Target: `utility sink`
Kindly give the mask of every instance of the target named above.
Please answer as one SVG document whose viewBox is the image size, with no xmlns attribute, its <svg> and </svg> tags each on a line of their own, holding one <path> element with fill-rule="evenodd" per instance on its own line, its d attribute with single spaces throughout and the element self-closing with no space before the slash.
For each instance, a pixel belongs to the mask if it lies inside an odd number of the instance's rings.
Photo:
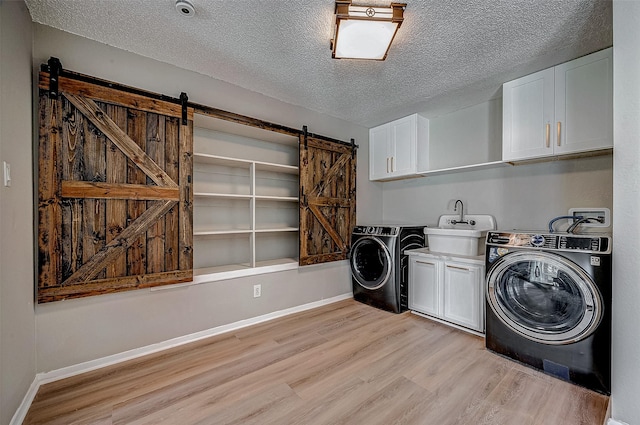
<svg viewBox="0 0 640 425">
<path fill-rule="evenodd" d="M 495 218 L 490 215 L 465 215 L 463 219 L 466 223 L 459 223 L 460 215 L 442 215 L 439 219 L 437 227 L 424 227 L 424 233 L 427 238 L 427 243 L 430 251 L 465 256 L 476 256 L 483 255 L 485 251 L 485 241 L 486 235 L 489 230 L 496 230 L 496 225 Z"/>
</svg>

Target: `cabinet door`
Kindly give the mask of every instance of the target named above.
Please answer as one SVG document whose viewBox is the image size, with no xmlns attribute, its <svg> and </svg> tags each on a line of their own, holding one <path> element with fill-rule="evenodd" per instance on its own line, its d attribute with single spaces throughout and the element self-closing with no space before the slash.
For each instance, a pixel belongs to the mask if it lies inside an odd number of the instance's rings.
<svg viewBox="0 0 640 425">
<path fill-rule="evenodd" d="M 450 262 L 446 262 L 444 268 L 444 291 L 443 295 L 444 301 L 443 318 L 448 321 L 483 333 L 484 329 L 482 304 L 484 291 L 483 293 L 482 267 L 478 266 L 471 266 L 466 264 Z"/>
<path fill-rule="evenodd" d="M 553 155 L 553 145 L 551 141 L 553 135 L 554 105 L 554 69 L 550 68 L 504 84 L 503 89 L 503 161 L 517 160 Z"/>
<path fill-rule="evenodd" d="M 390 123 L 391 142 L 390 147 L 390 163 L 391 175 L 395 177 L 414 174 L 416 170 L 416 146 L 417 118 L 415 114 Z"/>
<path fill-rule="evenodd" d="M 441 267 L 442 263 L 435 260 L 411 258 L 410 262 L 409 279 L 409 292 L 408 301 L 409 309 L 435 316 L 441 316 L 441 294 L 442 294 L 440 282 Z"/>
<path fill-rule="evenodd" d="M 613 109 L 612 105 L 613 93 L 612 60 L 612 49 L 610 48 L 555 67 L 555 119 L 553 137 L 555 148 L 555 154 L 562 154 L 593 150 L 603 148 L 609 148 L 613 146 Z"/>
<path fill-rule="evenodd" d="M 391 160 L 389 152 L 390 136 L 390 124 L 386 124 L 371 129 L 369 130 L 369 176 L 370 180 L 377 180 L 389 177 Z"/>
</svg>

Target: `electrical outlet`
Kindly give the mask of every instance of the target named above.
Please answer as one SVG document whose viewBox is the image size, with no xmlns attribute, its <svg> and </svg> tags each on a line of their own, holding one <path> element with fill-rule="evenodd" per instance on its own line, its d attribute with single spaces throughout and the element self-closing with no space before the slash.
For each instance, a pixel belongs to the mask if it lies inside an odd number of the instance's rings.
<svg viewBox="0 0 640 425">
<path fill-rule="evenodd" d="M 253 286 L 253 294 L 254 298 L 260 297 L 261 295 L 261 285 L 259 284 L 257 284 Z"/>
<path fill-rule="evenodd" d="M 610 210 L 607 208 L 601 207 L 603 208 L 597 207 L 599 208 L 573 208 L 569 209 L 569 215 L 574 217 L 578 216 L 579 217 L 599 219 L 601 221 L 588 221 L 581 224 L 582 227 L 608 227 L 611 225 Z M 576 219 L 568 219 L 569 224 L 573 224 Z"/>
</svg>

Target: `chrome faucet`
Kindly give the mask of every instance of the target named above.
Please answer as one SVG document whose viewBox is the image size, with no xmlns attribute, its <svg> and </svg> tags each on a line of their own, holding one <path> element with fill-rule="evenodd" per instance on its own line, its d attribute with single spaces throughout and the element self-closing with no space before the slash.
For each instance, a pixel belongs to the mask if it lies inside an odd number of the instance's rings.
<svg viewBox="0 0 640 425">
<path fill-rule="evenodd" d="M 460 219 L 456 221 L 457 222 L 453 224 L 460 223 L 462 223 L 464 220 L 464 207 L 463 202 L 459 199 L 455 201 L 454 208 L 454 212 L 456 212 L 458 207 L 457 207 L 459 202 L 460 206 Z"/>
<path fill-rule="evenodd" d="M 458 220 L 451 220 L 451 224 L 455 225 L 456 224 L 464 224 L 475 225 L 475 220 L 467 220 L 469 221 L 464 220 L 464 207 L 463 202 L 459 199 L 455 201 L 454 208 L 454 212 L 457 212 L 458 204 L 459 202 L 460 206 L 460 219 Z"/>
</svg>

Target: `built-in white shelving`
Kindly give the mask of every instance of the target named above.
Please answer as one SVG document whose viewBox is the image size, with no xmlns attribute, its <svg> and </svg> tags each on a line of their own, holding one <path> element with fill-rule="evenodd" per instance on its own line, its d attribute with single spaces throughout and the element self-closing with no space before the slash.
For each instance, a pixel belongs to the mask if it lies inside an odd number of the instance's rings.
<svg viewBox="0 0 640 425">
<path fill-rule="evenodd" d="M 216 126 L 199 126 L 197 119 L 194 133 L 194 283 L 227 279 L 256 274 L 297 268 L 298 260 L 298 158 L 297 139 L 287 136 L 282 140 L 274 140 L 272 135 L 258 129 L 250 134 L 246 128 L 240 129 L 239 134 L 229 132 L 229 125 L 223 126 L 224 132 L 216 130 Z"/>
</svg>

